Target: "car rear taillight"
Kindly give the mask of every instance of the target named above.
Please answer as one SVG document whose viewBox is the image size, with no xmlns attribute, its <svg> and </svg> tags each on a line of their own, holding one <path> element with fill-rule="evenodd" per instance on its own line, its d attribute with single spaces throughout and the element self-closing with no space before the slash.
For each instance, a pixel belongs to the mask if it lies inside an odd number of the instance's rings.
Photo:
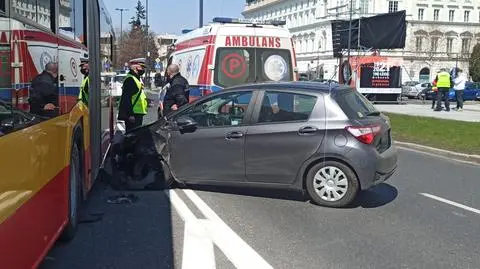
<svg viewBox="0 0 480 269">
<path fill-rule="evenodd" d="M 372 144 L 374 140 L 376 135 L 380 132 L 381 128 L 381 126 L 377 125 L 372 125 L 370 126 L 349 126 L 345 128 L 345 129 L 359 141 L 365 144 Z"/>
</svg>

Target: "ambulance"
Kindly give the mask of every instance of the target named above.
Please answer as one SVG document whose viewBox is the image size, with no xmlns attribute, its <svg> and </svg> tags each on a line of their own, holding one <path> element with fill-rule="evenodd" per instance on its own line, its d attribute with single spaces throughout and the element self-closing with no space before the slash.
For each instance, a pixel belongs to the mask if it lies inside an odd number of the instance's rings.
<svg viewBox="0 0 480 269">
<path fill-rule="evenodd" d="M 212 24 L 187 32 L 178 39 L 174 45 L 174 49 L 167 63 L 174 63 L 179 65 L 181 74 L 188 80 L 190 86 L 189 91 L 190 101 L 211 93 L 216 92 L 228 87 L 249 83 L 271 81 L 292 81 L 297 80 L 297 68 L 294 48 L 290 32 L 284 26 L 286 21 L 263 21 L 227 18 L 214 18 Z"/>
</svg>

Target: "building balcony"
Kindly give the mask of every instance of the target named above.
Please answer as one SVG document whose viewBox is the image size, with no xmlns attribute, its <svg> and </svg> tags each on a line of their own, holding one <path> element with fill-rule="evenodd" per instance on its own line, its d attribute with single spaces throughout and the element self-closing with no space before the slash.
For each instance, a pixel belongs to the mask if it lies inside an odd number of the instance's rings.
<svg viewBox="0 0 480 269">
<path fill-rule="evenodd" d="M 250 12 L 258 9 L 261 8 L 272 5 L 282 2 L 286 1 L 284 0 L 261 0 L 249 1 L 247 0 L 246 3 L 243 14 L 244 13 Z"/>
</svg>

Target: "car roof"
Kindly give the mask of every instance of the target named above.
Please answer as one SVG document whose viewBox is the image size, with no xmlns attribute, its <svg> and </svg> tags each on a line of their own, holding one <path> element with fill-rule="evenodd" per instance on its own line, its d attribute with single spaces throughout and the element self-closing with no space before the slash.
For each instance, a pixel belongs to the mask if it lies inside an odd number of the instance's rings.
<svg viewBox="0 0 480 269">
<path fill-rule="evenodd" d="M 269 82 L 255 83 L 235 86 L 225 89 L 226 90 L 252 89 L 256 89 L 258 90 L 262 89 L 281 90 L 294 90 L 307 91 L 328 93 L 331 91 L 333 91 L 353 89 L 346 85 L 334 83 L 326 83 L 307 81 L 296 81 L 294 82 Z"/>
</svg>

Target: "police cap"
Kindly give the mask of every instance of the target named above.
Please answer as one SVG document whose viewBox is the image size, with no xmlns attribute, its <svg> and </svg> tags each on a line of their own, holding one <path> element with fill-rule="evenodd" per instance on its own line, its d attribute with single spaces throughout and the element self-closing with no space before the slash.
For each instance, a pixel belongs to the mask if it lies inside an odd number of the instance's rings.
<svg viewBox="0 0 480 269">
<path fill-rule="evenodd" d="M 146 59 L 144 58 L 135 58 L 137 59 L 133 59 L 129 61 L 130 66 L 133 66 L 138 65 L 142 67 L 145 67 Z"/>
<path fill-rule="evenodd" d="M 89 59 L 87 58 L 80 58 L 80 65 L 78 66 L 82 67 L 84 65 L 89 63 Z"/>
</svg>

